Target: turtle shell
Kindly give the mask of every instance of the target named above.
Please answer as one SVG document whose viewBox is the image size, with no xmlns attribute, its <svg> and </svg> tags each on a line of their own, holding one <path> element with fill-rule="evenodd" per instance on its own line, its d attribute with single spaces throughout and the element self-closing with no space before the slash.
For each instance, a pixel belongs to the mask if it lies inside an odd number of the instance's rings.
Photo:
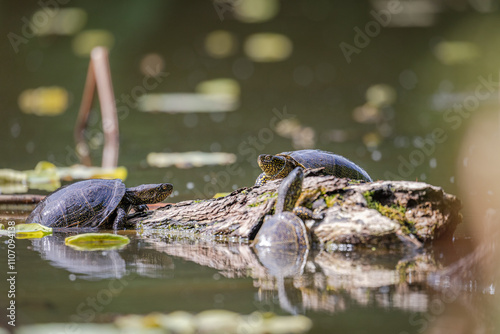
<svg viewBox="0 0 500 334">
<path fill-rule="evenodd" d="M 113 213 L 119 204 L 123 197 L 126 189 L 121 180 L 109 180 L 95 179 L 78 182 L 61 188 L 51 194 L 38 204 L 26 220 L 26 223 L 37 223 L 51 227 L 97 227 L 106 222 L 108 217 Z"/>
<path fill-rule="evenodd" d="M 299 151 L 285 152 L 277 154 L 279 156 L 283 156 L 289 159 L 293 159 L 302 167 L 311 169 L 324 167 L 325 173 L 339 177 L 361 180 L 372 182 L 371 178 L 366 171 L 351 161 L 339 155 L 333 154 L 334 153 L 318 150 L 297 150 Z"/>
<path fill-rule="evenodd" d="M 305 224 L 301 219 L 291 212 L 286 211 L 270 216 L 266 217 L 254 240 L 254 245 L 258 248 L 271 247 L 275 249 L 286 249 L 292 251 L 298 251 L 303 248 L 309 248 L 309 239 Z"/>
</svg>

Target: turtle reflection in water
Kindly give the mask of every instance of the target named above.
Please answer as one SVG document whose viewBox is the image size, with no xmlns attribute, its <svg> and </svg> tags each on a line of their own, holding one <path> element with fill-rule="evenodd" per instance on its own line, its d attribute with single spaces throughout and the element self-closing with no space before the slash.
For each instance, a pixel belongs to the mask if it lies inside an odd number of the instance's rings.
<svg viewBox="0 0 500 334">
<path fill-rule="evenodd" d="M 162 201 L 172 193 L 173 185 L 168 183 L 156 184 L 147 184 L 126 189 L 122 181 L 117 179 L 113 180 L 94 179 L 74 183 L 63 187 L 54 192 L 39 203 L 26 220 L 26 223 L 36 223 L 55 228 L 79 227 L 90 228 L 110 228 L 117 229 L 123 227 L 127 213 L 132 207 L 137 211 L 147 211 L 147 204 L 157 203 Z"/>
<path fill-rule="evenodd" d="M 324 168 L 324 173 L 343 178 L 347 178 L 372 182 L 371 178 L 366 171 L 351 161 L 341 156 L 329 152 L 318 150 L 310 150 L 301 150 L 289 152 L 284 152 L 274 155 L 259 155 L 258 160 L 259 166 L 263 171 L 257 179 L 255 185 L 261 185 L 270 180 L 285 178 L 294 168 L 299 167 L 305 169 Z"/>
<path fill-rule="evenodd" d="M 253 242 L 254 246 L 258 248 L 269 247 L 275 249 L 283 248 L 289 250 L 298 250 L 302 248 L 309 248 L 310 244 L 307 228 L 302 220 L 299 216 L 307 218 L 321 219 L 321 217 L 314 215 L 311 211 L 304 207 L 295 207 L 301 193 L 304 175 L 302 167 L 296 167 L 281 183 L 278 190 L 278 196 L 275 208 L 275 214 L 271 216 L 266 216 L 262 225 Z"/>
<path fill-rule="evenodd" d="M 294 307 L 287 296 L 285 286 L 285 278 L 302 274 L 303 269 L 305 265 L 310 245 L 310 241 L 309 234 L 304 222 L 299 216 L 316 219 L 320 219 L 320 216 L 312 214 L 311 211 L 303 207 L 297 207 L 296 204 L 301 194 L 304 175 L 302 168 L 296 167 L 282 182 L 278 190 L 278 197 L 275 208 L 276 214 L 265 218 L 263 223 L 253 242 L 259 260 L 272 276 L 276 277 L 278 282 L 278 292 L 281 307 L 293 314 L 297 313 L 297 307 Z"/>
</svg>

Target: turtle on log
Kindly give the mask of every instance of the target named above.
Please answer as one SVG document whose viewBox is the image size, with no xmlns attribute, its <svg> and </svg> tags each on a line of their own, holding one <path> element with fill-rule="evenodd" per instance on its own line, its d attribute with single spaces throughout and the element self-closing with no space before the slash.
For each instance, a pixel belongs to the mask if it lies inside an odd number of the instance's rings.
<svg viewBox="0 0 500 334">
<path fill-rule="evenodd" d="M 286 177 L 294 168 L 299 167 L 306 169 L 319 168 L 323 167 L 326 174 L 332 175 L 343 178 L 347 178 L 372 182 L 371 178 L 365 170 L 349 160 L 341 156 L 325 151 L 308 149 L 310 150 L 301 150 L 288 152 L 284 152 L 274 155 L 259 155 L 258 160 L 259 166 L 263 171 L 257 179 L 255 185 L 261 185 L 269 181 Z"/>
<path fill-rule="evenodd" d="M 297 214 L 291 211 L 297 212 L 300 216 L 305 215 L 309 217 L 321 219 L 315 216 L 308 209 L 301 207 L 295 207 L 301 193 L 304 174 L 302 168 L 296 167 L 281 183 L 278 190 L 278 196 L 275 208 L 275 214 L 271 216 L 266 216 L 262 225 L 254 239 L 253 244 L 256 248 L 271 248 L 275 250 L 284 249 L 292 251 L 298 251 L 302 249 L 308 249 L 310 245 L 309 235 L 304 222 Z"/>
<path fill-rule="evenodd" d="M 130 188 L 126 188 L 122 181 L 118 179 L 111 180 L 97 179 L 92 179 L 71 184 L 60 188 L 48 196 L 36 206 L 27 219 L 25 223 L 38 223 L 42 225 L 57 228 L 81 227 L 86 228 L 112 228 L 116 230 L 124 225 L 125 218 L 131 207 L 138 211 L 147 211 L 147 204 L 157 203 L 162 201 L 172 193 L 173 185 L 168 183 L 156 184 L 147 184 Z"/>
</svg>

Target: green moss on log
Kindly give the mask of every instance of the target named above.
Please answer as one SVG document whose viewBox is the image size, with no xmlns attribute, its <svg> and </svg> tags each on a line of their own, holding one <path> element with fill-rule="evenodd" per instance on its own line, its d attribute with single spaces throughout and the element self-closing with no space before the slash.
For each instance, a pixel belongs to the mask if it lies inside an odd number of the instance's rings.
<svg viewBox="0 0 500 334">
<path fill-rule="evenodd" d="M 373 199 L 373 192 L 364 192 L 363 195 L 367 202 L 367 205 L 369 208 L 377 210 L 382 215 L 387 217 L 392 220 L 396 221 L 400 224 L 402 232 L 408 235 L 416 233 L 415 223 L 411 221 L 406 218 L 406 208 L 402 206 L 393 204 L 389 206 L 383 205 L 379 202 Z"/>
<path fill-rule="evenodd" d="M 339 194 L 334 194 L 330 195 L 325 195 L 325 202 L 327 206 L 327 207 L 331 207 L 335 205 L 336 204 L 341 204 L 343 200 L 343 196 Z"/>
</svg>

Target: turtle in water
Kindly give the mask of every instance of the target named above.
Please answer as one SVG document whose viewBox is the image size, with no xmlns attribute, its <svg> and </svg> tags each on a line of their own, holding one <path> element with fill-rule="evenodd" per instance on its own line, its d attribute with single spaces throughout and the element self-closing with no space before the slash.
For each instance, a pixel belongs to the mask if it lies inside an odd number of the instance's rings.
<svg viewBox="0 0 500 334">
<path fill-rule="evenodd" d="M 278 189 L 278 196 L 275 207 L 275 214 L 271 216 L 266 216 L 263 223 L 254 240 L 253 245 L 258 248 L 269 247 L 276 249 L 282 248 L 292 250 L 299 250 L 303 248 L 309 248 L 310 243 L 307 229 L 303 221 L 299 216 L 310 218 L 321 219 L 322 217 L 316 216 L 308 209 L 304 207 L 297 207 L 296 204 L 301 194 L 304 175 L 302 168 L 297 167 L 282 181 Z"/>
<path fill-rule="evenodd" d="M 261 185 L 270 180 L 285 178 L 294 168 L 299 167 L 306 169 L 319 168 L 323 167 L 326 174 L 332 175 L 343 178 L 347 178 L 372 182 L 372 180 L 365 170 L 343 157 L 329 152 L 318 150 L 297 150 L 299 151 L 284 152 L 274 155 L 259 155 L 258 160 L 259 166 L 263 171 L 257 179 L 255 185 Z"/>
<path fill-rule="evenodd" d="M 38 223 L 46 226 L 58 228 L 74 227 L 97 228 L 110 228 L 117 229 L 123 226 L 127 214 L 132 207 L 137 211 L 147 211 L 147 204 L 157 203 L 162 201 L 172 193 L 173 185 L 168 183 L 156 184 L 147 184 L 126 189 L 122 181 L 118 179 L 113 180 L 93 179 L 71 184 L 60 188 L 48 196 L 37 205 L 26 220 L 26 223 Z"/>
</svg>

